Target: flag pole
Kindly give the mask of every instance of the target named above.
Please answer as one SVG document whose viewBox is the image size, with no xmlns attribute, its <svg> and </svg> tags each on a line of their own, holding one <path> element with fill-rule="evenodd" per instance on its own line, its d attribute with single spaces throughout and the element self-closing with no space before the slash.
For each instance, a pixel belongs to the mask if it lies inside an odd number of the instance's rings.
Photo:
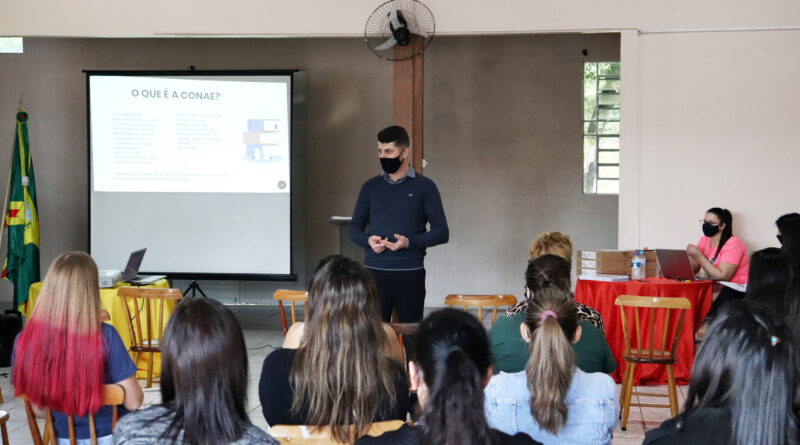
<svg viewBox="0 0 800 445">
<path fill-rule="evenodd" d="M 11 175 L 13 164 L 13 158 L 14 152 L 12 147 L 12 152 L 9 161 L 8 175 L 7 184 L 4 203 L 3 208 L 3 230 L 5 233 L 8 207 L 9 198 L 11 181 Z M 23 108 L 22 93 L 20 95 L 20 99 L 18 103 L 17 113 L 21 112 Z M 15 132 L 15 139 L 16 137 L 16 130 Z M 16 114 L 15 116 L 15 122 L 16 120 Z"/>
</svg>

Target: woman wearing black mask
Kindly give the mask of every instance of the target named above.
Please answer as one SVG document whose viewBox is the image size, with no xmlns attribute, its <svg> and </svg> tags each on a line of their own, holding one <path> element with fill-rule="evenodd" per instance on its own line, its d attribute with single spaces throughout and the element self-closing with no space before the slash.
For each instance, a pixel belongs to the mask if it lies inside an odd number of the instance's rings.
<svg viewBox="0 0 800 445">
<path fill-rule="evenodd" d="M 746 284 L 749 271 L 749 259 L 742 241 L 734 236 L 732 232 L 732 217 L 729 210 L 715 207 L 707 211 L 702 222 L 703 237 L 701 237 L 697 245 L 689 244 L 686 249 L 696 273 L 702 268 L 708 278 L 719 281 L 727 281 L 738 284 Z M 713 318 L 719 307 L 728 301 L 745 298 L 743 293 L 726 286 L 722 289 L 709 310 L 708 317 Z"/>
</svg>

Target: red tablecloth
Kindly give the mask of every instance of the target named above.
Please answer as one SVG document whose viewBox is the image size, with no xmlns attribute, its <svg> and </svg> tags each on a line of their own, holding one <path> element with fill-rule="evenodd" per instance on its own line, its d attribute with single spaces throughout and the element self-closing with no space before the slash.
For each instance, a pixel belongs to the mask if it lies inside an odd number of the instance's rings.
<svg viewBox="0 0 800 445">
<path fill-rule="evenodd" d="M 686 384 L 689 380 L 695 351 L 694 342 L 694 334 L 700 326 L 710 307 L 712 300 L 712 281 L 682 282 L 660 278 L 649 278 L 644 280 L 634 280 L 623 282 L 611 282 L 584 280 L 578 280 L 575 292 L 575 300 L 596 309 L 603 318 L 606 338 L 618 366 L 612 375 L 616 382 L 620 382 L 626 365 L 623 357 L 625 346 L 619 307 L 613 304 L 619 295 L 629 295 L 663 297 L 683 297 L 688 299 L 693 307 L 686 312 L 677 350 L 677 362 L 673 367 L 677 384 Z M 639 364 L 635 369 L 635 385 L 645 384 L 666 384 L 667 380 L 665 365 L 643 365 Z M 645 323 L 642 327 L 642 336 L 643 340 L 649 337 L 649 326 Z M 671 326 L 677 326 L 677 317 L 671 317 Z M 633 342 L 635 331 L 628 329 Z M 633 320 L 632 309 L 627 320 Z M 660 330 L 659 322 L 654 329 Z M 645 313 L 640 313 L 640 317 L 644 317 Z"/>
</svg>

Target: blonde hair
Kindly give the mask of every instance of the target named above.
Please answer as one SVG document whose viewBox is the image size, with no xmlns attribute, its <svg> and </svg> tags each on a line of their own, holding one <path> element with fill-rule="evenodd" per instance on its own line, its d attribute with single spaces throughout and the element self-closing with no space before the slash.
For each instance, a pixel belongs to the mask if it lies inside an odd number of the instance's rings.
<svg viewBox="0 0 800 445">
<path fill-rule="evenodd" d="M 529 252 L 530 260 L 534 260 L 540 256 L 547 254 L 553 254 L 563 258 L 571 265 L 572 253 L 573 248 L 570 237 L 560 232 L 554 232 L 543 232 L 533 241 L 529 247 Z"/>
<path fill-rule="evenodd" d="M 566 423 L 568 411 L 565 399 L 571 383 L 573 370 L 576 364 L 576 357 L 571 344 L 578 327 L 578 312 L 577 307 L 569 292 L 555 288 L 541 289 L 528 303 L 525 322 L 530 332 L 530 356 L 526 365 L 527 384 L 530 394 L 530 412 L 541 428 L 555 435 Z"/>
<path fill-rule="evenodd" d="M 63 253 L 55 259 L 48 270 L 31 316 L 31 320 L 46 322 L 57 327 L 67 327 L 77 334 L 86 334 L 98 332 L 101 326 L 100 314 L 101 310 L 98 282 L 98 270 L 93 258 L 84 252 L 75 251 Z"/>
<path fill-rule="evenodd" d="M 330 427 L 332 438 L 338 441 L 351 443 L 361 436 L 378 416 L 381 406 L 392 406 L 396 405 L 395 379 L 404 372 L 401 364 L 394 361 L 386 355 L 387 339 L 379 315 L 378 294 L 370 274 L 363 266 L 347 258 L 338 257 L 331 260 L 318 271 L 309 292 L 309 315 L 302 341 L 293 358 L 290 371 L 290 380 L 294 393 L 291 412 L 299 415 L 307 406 L 308 412 L 305 422 L 309 425 Z"/>
</svg>

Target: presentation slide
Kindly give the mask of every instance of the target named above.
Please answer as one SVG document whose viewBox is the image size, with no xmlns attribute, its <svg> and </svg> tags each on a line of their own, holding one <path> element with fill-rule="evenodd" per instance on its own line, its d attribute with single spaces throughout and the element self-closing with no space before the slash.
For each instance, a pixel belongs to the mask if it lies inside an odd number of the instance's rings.
<svg viewBox="0 0 800 445">
<path fill-rule="evenodd" d="M 90 102 L 93 156 L 94 191 L 130 192 L 289 193 L 290 151 L 289 112 L 290 90 L 289 78 L 268 81 L 253 79 L 227 79 L 147 77 L 131 76 L 97 76 L 91 78 L 91 95 Z"/>
<path fill-rule="evenodd" d="M 210 72 L 181 76 L 140 73 L 131 74 L 88 72 L 90 173 L 90 252 L 101 269 L 121 269 L 132 250 L 148 248 L 140 270 L 189 277 L 193 274 L 269 276 L 286 276 L 292 274 L 291 259 L 291 152 L 293 73 L 266 74 L 247 72 L 217 74 Z"/>
</svg>

